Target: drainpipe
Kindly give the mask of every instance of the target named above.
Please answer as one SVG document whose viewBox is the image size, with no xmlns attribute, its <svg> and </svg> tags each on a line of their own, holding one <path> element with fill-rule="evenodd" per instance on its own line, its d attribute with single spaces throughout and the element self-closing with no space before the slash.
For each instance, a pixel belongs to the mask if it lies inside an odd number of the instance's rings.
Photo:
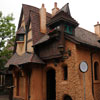
<svg viewBox="0 0 100 100">
<path fill-rule="evenodd" d="M 92 92 L 94 98 L 94 90 L 93 77 L 93 56 L 94 52 L 92 52 L 90 53 L 91 61 L 91 70 L 92 82 Z"/>
<path fill-rule="evenodd" d="M 28 100 L 30 100 L 31 96 L 30 95 L 30 81 L 31 73 L 29 71 L 28 76 Z"/>
</svg>

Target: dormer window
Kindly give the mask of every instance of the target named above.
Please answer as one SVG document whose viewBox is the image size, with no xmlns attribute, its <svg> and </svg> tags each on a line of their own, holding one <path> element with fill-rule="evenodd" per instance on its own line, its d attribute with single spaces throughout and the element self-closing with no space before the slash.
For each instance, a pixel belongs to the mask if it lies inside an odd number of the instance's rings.
<svg viewBox="0 0 100 100">
<path fill-rule="evenodd" d="M 20 27 L 16 34 L 17 34 L 17 41 L 24 41 L 24 37 L 25 33 L 24 27 Z"/>
<path fill-rule="evenodd" d="M 73 27 L 68 25 L 65 25 L 65 31 L 63 32 L 65 32 L 72 35 L 73 33 Z"/>
<path fill-rule="evenodd" d="M 18 34 L 17 41 L 24 41 L 24 34 Z"/>
</svg>

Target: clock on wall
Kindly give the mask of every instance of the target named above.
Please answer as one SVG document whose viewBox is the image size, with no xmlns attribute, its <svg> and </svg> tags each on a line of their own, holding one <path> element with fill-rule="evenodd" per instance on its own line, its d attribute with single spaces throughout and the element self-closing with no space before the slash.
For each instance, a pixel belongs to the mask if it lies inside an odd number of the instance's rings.
<svg viewBox="0 0 100 100">
<path fill-rule="evenodd" d="M 79 68 L 80 66 L 80 71 L 84 73 L 87 72 L 88 68 L 88 64 L 84 61 L 81 62 Z"/>
</svg>

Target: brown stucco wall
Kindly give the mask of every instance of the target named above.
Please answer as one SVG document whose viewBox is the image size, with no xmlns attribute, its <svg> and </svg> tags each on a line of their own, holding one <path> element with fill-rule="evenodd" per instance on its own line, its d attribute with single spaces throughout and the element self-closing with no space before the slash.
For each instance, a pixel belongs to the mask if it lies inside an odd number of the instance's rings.
<svg viewBox="0 0 100 100">
<path fill-rule="evenodd" d="M 30 26 L 32 26 L 30 22 L 29 28 L 28 37 L 27 41 L 28 40 L 32 39 L 32 27 Z"/>
<path fill-rule="evenodd" d="M 30 41 L 28 42 L 27 43 L 27 51 L 29 52 L 33 52 L 33 46 L 32 48 L 33 43 L 32 38 L 32 33 L 31 22 L 29 26 L 29 31 L 27 37 L 27 41 Z"/>
<path fill-rule="evenodd" d="M 97 81 L 96 79 L 95 81 L 94 75 L 95 77 L 94 71 L 94 67 L 96 66 L 93 66 L 93 80 L 94 86 L 94 94 L 95 100 L 100 100 L 100 78 L 99 76 Z M 93 54 L 93 64 L 94 65 L 95 62 L 98 62 L 99 66 L 98 65 L 99 69 L 98 68 L 99 72 L 98 70 L 99 74 L 100 77 L 100 63 L 99 64 L 100 60 L 100 55 L 99 51 Z"/>
<path fill-rule="evenodd" d="M 90 54 L 92 51 L 92 49 L 87 47 L 86 48 L 84 47 L 78 46 L 77 49 L 77 65 L 78 67 L 81 61 L 86 61 L 88 65 L 88 70 L 85 74 L 85 78 L 86 92 L 86 99 L 89 100 L 94 100 L 93 98 L 96 98 L 94 99 L 96 100 L 100 100 L 100 77 L 99 80 L 95 80 L 94 77 L 94 63 L 96 60 L 99 64 L 100 60 L 100 53 L 97 51 L 93 53 L 92 59 L 93 61 L 92 60 L 93 66 L 93 85 L 94 97 L 93 97 L 92 92 L 92 79 L 91 70 L 92 72 L 91 67 L 91 58 Z M 84 95 L 83 81 L 83 73 L 79 71 L 79 75 L 81 83 L 82 92 L 83 92 L 82 94 Z M 98 66 L 100 67 L 100 65 Z M 100 68 L 99 69 L 100 72 Z"/>
<path fill-rule="evenodd" d="M 30 100 L 46 100 L 46 72 L 51 68 L 53 68 L 55 71 L 56 78 L 55 76 L 56 84 L 56 100 L 63 100 L 64 95 L 66 94 L 70 96 L 71 96 L 72 100 L 84 100 L 84 91 L 83 73 L 80 71 L 79 66 L 82 61 L 86 61 L 88 65 L 88 70 L 85 74 L 84 72 L 85 80 L 86 98 L 86 100 L 94 100 L 93 98 L 92 91 L 92 84 L 91 67 L 91 57 L 90 55 L 91 49 L 90 49 L 87 47 L 83 47 L 79 45 L 77 45 L 67 40 L 66 41 L 66 46 L 65 50 L 67 51 L 69 49 L 72 51 L 71 56 L 67 59 L 66 59 L 62 62 L 61 60 L 57 65 L 57 66 L 54 65 L 54 61 L 53 60 L 49 60 L 47 63 L 47 65 L 43 67 L 44 66 L 34 64 L 28 65 L 27 66 L 31 68 L 30 88 L 30 96 L 31 96 Z M 24 96 L 28 94 L 28 87 L 27 83 L 28 79 L 27 78 L 27 74 L 23 80 L 21 77 L 20 82 L 20 89 L 19 96 L 21 96 L 27 100 L 27 96 Z M 99 79 L 98 81 L 93 80 L 94 84 L 94 94 L 95 100 L 98 100 L 100 99 L 100 83 Z M 66 80 L 64 80 L 63 71 L 63 65 L 67 65 L 68 69 L 68 79 Z M 96 53 L 98 54 L 94 54 L 93 57 L 93 64 L 96 61 L 100 62 L 99 52 Z M 14 83 L 16 86 L 16 79 L 14 76 L 15 81 Z M 15 88 L 14 91 L 14 97 L 16 93 L 15 94 L 16 90 Z M 23 89 L 24 88 L 26 89 Z"/>
<path fill-rule="evenodd" d="M 33 44 L 33 41 L 31 41 L 27 43 L 27 52 L 32 52 L 33 54 L 33 46 L 32 48 Z"/>
<path fill-rule="evenodd" d="M 90 52 L 92 52 L 88 49 L 84 48 L 78 46 L 76 51 L 77 53 L 77 60 L 76 65 L 78 72 L 81 84 L 82 94 L 84 98 L 84 84 L 85 84 L 85 88 L 86 94 L 85 92 L 86 96 L 86 100 L 93 100 L 92 89 L 92 82 L 91 69 L 91 59 Z M 79 69 L 79 66 L 82 61 L 86 61 L 88 65 L 88 71 L 86 73 L 82 73 Z M 83 77 L 85 77 L 85 83 L 84 81 Z"/>
<path fill-rule="evenodd" d="M 13 98 L 21 98 L 25 100 L 27 100 L 28 96 L 28 91 L 27 93 L 28 89 L 27 91 L 28 84 L 27 81 L 28 83 L 27 79 L 28 81 L 27 76 L 23 70 L 22 75 L 22 76 L 18 78 L 18 71 L 19 71 L 16 67 L 13 71 L 13 85 L 15 86 L 13 92 Z"/>
<path fill-rule="evenodd" d="M 29 100 L 44 100 L 42 99 L 43 97 L 43 71 L 42 67 L 37 66 L 33 66 L 32 71 L 30 85 L 30 93 L 31 99 Z"/>
<path fill-rule="evenodd" d="M 26 40 L 26 35 L 24 35 L 24 41 L 17 41 L 17 46 L 16 53 L 21 56 L 21 55 L 25 53 Z"/>
<path fill-rule="evenodd" d="M 66 52 L 69 48 L 72 52 L 72 53 L 71 57 L 70 57 L 63 62 L 58 63 L 56 67 L 55 68 L 54 63 L 50 62 L 47 64 L 47 68 L 51 68 L 50 67 L 54 69 L 55 69 L 56 73 L 56 100 L 63 100 L 64 96 L 64 95 L 68 95 L 71 96 L 72 100 L 83 100 L 81 85 L 78 71 L 80 70 L 76 68 L 76 64 L 75 61 L 77 61 L 76 58 L 76 47 L 74 43 L 67 41 L 66 42 Z M 67 65 L 68 69 L 68 80 L 64 80 L 63 75 L 63 65 Z"/>
<path fill-rule="evenodd" d="M 24 41 L 15 41 L 17 42 L 17 46 L 16 50 L 17 54 L 21 56 L 21 55 L 25 53 L 26 40 L 26 35 L 24 35 Z M 23 25 L 25 31 L 25 26 L 24 15 L 23 15 L 21 23 L 21 28 Z"/>
</svg>

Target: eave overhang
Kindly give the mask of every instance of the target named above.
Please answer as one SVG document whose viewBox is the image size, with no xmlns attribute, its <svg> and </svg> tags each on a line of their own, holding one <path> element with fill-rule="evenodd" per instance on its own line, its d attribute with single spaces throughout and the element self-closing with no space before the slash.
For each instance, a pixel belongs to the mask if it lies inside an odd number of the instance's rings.
<svg viewBox="0 0 100 100">
<path fill-rule="evenodd" d="M 30 53 L 25 53 L 21 56 L 19 56 L 16 52 L 9 60 L 5 66 L 5 67 L 9 67 L 11 65 L 20 65 L 28 63 L 40 64 L 44 64 L 46 63 L 42 61 L 36 54 Z"/>
</svg>

